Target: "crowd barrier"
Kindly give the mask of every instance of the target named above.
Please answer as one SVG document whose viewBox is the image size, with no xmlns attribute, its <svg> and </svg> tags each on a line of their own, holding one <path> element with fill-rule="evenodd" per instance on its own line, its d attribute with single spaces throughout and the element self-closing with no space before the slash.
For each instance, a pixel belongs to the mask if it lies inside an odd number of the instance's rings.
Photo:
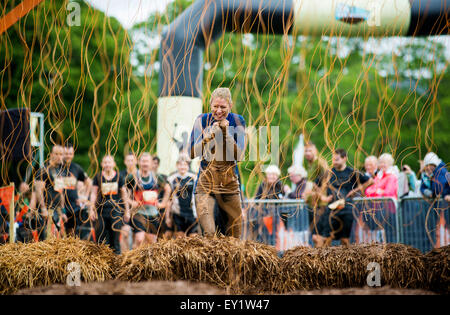
<svg viewBox="0 0 450 315">
<path fill-rule="evenodd" d="M 413 246 L 425 253 L 434 248 L 450 244 L 450 212 L 448 203 L 442 199 L 438 200 L 428 201 L 421 198 L 413 198 L 407 197 L 399 200 L 392 198 L 354 198 L 351 203 L 354 220 L 350 237 L 350 243 L 401 243 Z M 312 237 L 321 212 L 318 208 L 315 212 L 302 200 L 244 200 L 243 205 L 244 210 L 243 231 L 243 239 L 256 241 L 275 246 L 278 251 L 283 252 L 288 249 L 297 246 L 313 246 Z M 339 241 L 333 241 L 333 244 L 340 244 Z"/>
</svg>

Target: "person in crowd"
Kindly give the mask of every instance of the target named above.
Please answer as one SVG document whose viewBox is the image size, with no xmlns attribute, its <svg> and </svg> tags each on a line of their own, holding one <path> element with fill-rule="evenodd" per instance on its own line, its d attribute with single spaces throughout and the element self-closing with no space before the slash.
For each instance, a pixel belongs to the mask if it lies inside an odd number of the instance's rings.
<svg viewBox="0 0 450 315">
<path fill-rule="evenodd" d="M 369 177 L 374 178 L 376 175 L 378 171 L 378 159 L 376 156 L 372 155 L 366 157 L 364 164 L 365 171 L 365 175 Z"/>
<path fill-rule="evenodd" d="M 373 178 L 373 184 L 367 187 L 364 194 L 368 197 L 391 197 L 397 199 L 398 195 L 398 181 L 397 176 L 392 173 L 392 167 L 394 164 L 394 160 L 391 154 L 385 153 L 379 157 L 378 162 L 378 167 L 379 171 L 377 175 Z"/>
<path fill-rule="evenodd" d="M 92 177 L 91 179 L 86 172 L 84 173 L 85 181 L 83 182 L 78 182 L 78 204 L 80 208 L 78 217 L 80 221 L 80 226 L 79 224 L 77 235 L 82 239 L 87 240 L 92 239 L 95 233 L 92 223 L 89 219 L 89 211 L 91 203 L 90 202 L 90 194 L 93 183 Z"/>
<path fill-rule="evenodd" d="M 417 185 L 417 178 L 415 172 L 413 171 L 412 170 L 410 166 L 405 164 L 404 166 L 403 164 L 398 180 L 398 197 L 401 198 L 409 196 L 410 197 L 414 197 L 418 196 L 418 192 L 419 185 Z"/>
<path fill-rule="evenodd" d="M 214 218 L 215 201 L 221 210 L 227 214 L 227 234 L 237 238 L 241 236 L 242 215 L 241 198 L 237 162 L 242 160 L 245 147 L 245 121 L 243 117 L 230 112 L 233 105 L 230 89 L 226 88 L 217 88 L 211 93 L 210 104 L 211 112 L 203 114 L 196 119 L 191 133 L 189 151 L 191 158 L 202 157 L 195 189 L 195 204 L 202 231 L 205 236 L 214 236 L 216 232 L 216 224 Z"/>
<path fill-rule="evenodd" d="M 275 165 L 269 165 L 265 170 L 265 178 L 259 186 L 256 194 L 255 199 L 283 199 L 286 193 L 285 188 L 280 180 L 281 170 Z"/>
<path fill-rule="evenodd" d="M 137 158 L 134 152 L 129 152 L 125 155 L 124 159 L 125 169 L 121 170 L 120 172 L 120 176 L 123 176 L 121 177 L 126 178 L 129 174 L 136 175 L 137 169 Z"/>
<path fill-rule="evenodd" d="M 307 187 L 304 192 L 303 196 L 306 203 L 306 208 L 308 211 L 308 216 L 311 230 L 317 230 L 317 224 L 320 216 L 324 213 L 326 204 L 326 203 L 320 200 L 326 190 L 326 186 L 329 175 L 329 169 L 327 161 L 319 156 L 318 150 L 315 144 L 310 141 L 306 143 L 304 151 L 304 163 L 307 174 Z"/>
<path fill-rule="evenodd" d="M 80 211 L 80 203 L 78 191 L 79 186 L 78 182 L 83 182 L 86 187 L 85 189 L 90 190 L 90 182 L 86 176 L 85 178 L 85 173 L 81 166 L 73 161 L 74 155 L 74 149 L 72 143 L 67 143 L 64 148 L 64 175 L 63 179 L 64 183 L 64 189 L 63 191 L 65 208 L 67 219 L 65 226 L 66 234 L 71 235 L 78 235 L 78 230 L 81 224 Z"/>
<path fill-rule="evenodd" d="M 67 217 L 65 213 L 64 204 L 65 199 L 63 195 L 65 170 L 63 167 L 64 149 L 61 145 L 55 144 L 52 148 L 48 164 L 44 167 L 38 170 L 35 179 L 35 191 L 36 197 L 30 204 L 30 208 L 33 210 L 38 210 L 35 213 L 33 226 L 38 229 L 40 235 L 46 234 L 45 237 L 51 233 L 51 220 L 59 230 L 60 226 L 60 219 L 67 223 Z M 48 228 L 46 232 L 44 232 L 44 227 Z"/>
<path fill-rule="evenodd" d="M 292 199 L 304 199 L 304 193 L 307 187 L 307 173 L 305 169 L 302 167 L 292 166 L 288 168 L 289 179 L 294 186 L 294 189 L 287 194 L 287 198 Z"/>
<path fill-rule="evenodd" d="M 439 158 L 437 154 L 433 152 L 430 152 L 425 155 L 423 162 L 423 167 L 422 180 L 420 190 L 423 196 L 428 199 L 432 198 L 443 197 L 446 201 L 450 201 L 450 187 L 449 185 L 450 175 L 446 167 L 444 162 Z"/>
<path fill-rule="evenodd" d="M 289 179 L 295 186 L 294 190 L 288 193 L 287 196 L 288 199 L 301 199 L 305 200 L 311 195 L 314 185 L 313 183 L 307 181 L 307 171 L 302 167 L 292 166 L 288 169 Z M 314 220 L 314 211 L 307 203 L 306 208 L 308 212 L 308 221 L 311 228 Z"/>
<path fill-rule="evenodd" d="M 373 201 L 364 203 L 365 208 L 363 218 L 365 224 L 363 227 L 367 232 L 369 239 L 373 242 L 389 242 L 393 239 L 395 231 L 393 228 L 392 215 L 395 211 L 395 207 L 392 202 L 380 200 Z M 394 167 L 394 159 L 390 153 L 383 153 L 378 159 L 378 171 L 373 179 L 374 183 L 365 189 L 365 197 L 376 198 L 390 197 L 396 199 L 398 198 L 398 177 L 395 173 L 396 169 Z"/>
<path fill-rule="evenodd" d="M 352 211 L 351 198 L 358 193 L 363 191 L 369 186 L 373 184 L 373 179 L 352 168 L 347 165 L 347 153 L 345 149 L 336 149 L 333 154 L 333 166 L 327 186 L 327 195 L 321 198 L 328 203 L 326 211 L 320 218 L 318 225 L 318 233 L 313 234 L 313 241 L 316 247 L 329 246 L 333 239 L 340 240 L 342 244 L 348 246 L 350 242 L 349 239 L 354 218 Z"/>
<path fill-rule="evenodd" d="M 173 192 L 172 195 L 171 206 L 167 208 L 170 209 L 170 213 L 166 213 L 167 226 L 175 225 L 174 226 L 176 237 L 181 237 L 187 235 L 192 235 L 197 233 L 198 225 L 194 205 L 193 207 L 194 200 L 193 196 L 195 179 L 195 175 L 189 172 L 190 164 L 190 158 L 186 155 L 180 155 L 176 163 L 177 172 L 169 177 L 168 180 L 171 186 Z"/>
<path fill-rule="evenodd" d="M 91 221 L 95 223 L 95 230 L 97 242 L 101 243 L 105 241 L 114 251 L 117 255 L 121 253 L 120 240 L 121 229 L 123 224 L 124 218 L 129 218 L 130 214 L 128 207 L 128 201 L 124 178 L 121 178 L 119 172 L 115 170 L 116 164 L 113 155 L 105 155 L 102 160 L 101 165 L 101 171 L 94 177 L 92 185 L 90 202 L 89 217 Z"/>
<path fill-rule="evenodd" d="M 129 196 L 132 212 L 131 217 L 125 217 L 125 223 L 129 221 L 134 235 L 134 248 L 138 247 L 145 243 L 155 243 L 157 240 L 157 236 L 160 231 L 161 216 L 159 210 L 162 206 L 158 199 L 158 194 L 161 189 L 161 185 L 167 185 L 167 183 L 160 181 L 154 171 L 153 156 L 149 153 L 144 151 L 138 159 L 139 168 L 135 176 L 129 174 L 126 180 L 127 187 L 131 196 Z"/>
<path fill-rule="evenodd" d="M 160 227 L 160 235 L 166 239 L 170 239 L 173 235 L 173 226 L 171 227 L 167 226 L 166 222 L 166 210 L 170 200 L 171 190 L 170 185 L 165 174 L 162 174 L 158 171 L 160 163 L 160 159 L 157 155 L 153 155 L 153 171 L 158 181 L 159 185 L 158 194 L 159 210 L 161 218 Z M 168 218 L 169 222 L 172 218 Z"/>
<path fill-rule="evenodd" d="M 125 179 L 129 176 L 136 176 L 137 172 L 137 158 L 134 152 L 131 151 L 125 154 L 124 159 L 125 169 L 120 171 L 120 176 Z M 120 240 L 121 248 L 122 253 L 129 250 L 132 245 L 133 241 L 131 241 L 133 232 L 130 225 L 128 223 L 130 222 L 125 222 L 122 227 L 122 231 Z"/>
<path fill-rule="evenodd" d="M 325 181 L 328 168 L 327 162 L 323 158 L 319 156 L 318 150 L 315 144 L 309 141 L 305 146 L 304 151 L 304 159 L 305 169 L 308 175 L 307 176 L 308 181 L 316 185 L 316 187 L 322 187 Z"/>
</svg>

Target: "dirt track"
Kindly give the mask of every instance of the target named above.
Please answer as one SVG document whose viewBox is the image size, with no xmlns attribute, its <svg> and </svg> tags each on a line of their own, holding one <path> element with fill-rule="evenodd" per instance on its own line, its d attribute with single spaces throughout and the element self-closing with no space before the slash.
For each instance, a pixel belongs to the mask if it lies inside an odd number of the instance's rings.
<svg viewBox="0 0 450 315">
<path fill-rule="evenodd" d="M 133 283 L 113 280 L 111 281 L 92 283 L 84 283 L 77 287 L 72 287 L 60 284 L 56 284 L 48 287 L 39 287 L 20 290 L 15 294 L 22 295 L 118 295 L 227 295 L 226 291 L 217 287 L 204 283 L 199 283 L 187 281 L 152 281 Z M 287 293 L 291 295 L 422 295 L 435 294 L 432 292 L 423 290 L 395 289 L 389 287 L 373 288 L 364 288 L 328 289 L 306 291 L 296 291 Z"/>
</svg>

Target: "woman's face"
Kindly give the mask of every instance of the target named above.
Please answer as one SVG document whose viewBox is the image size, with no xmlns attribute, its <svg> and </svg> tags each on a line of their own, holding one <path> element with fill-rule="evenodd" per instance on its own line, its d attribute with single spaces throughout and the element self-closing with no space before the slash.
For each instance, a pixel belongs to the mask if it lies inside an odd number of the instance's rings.
<svg viewBox="0 0 450 315">
<path fill-rule="evenodd" d="M 266 173 L 266 179 L 268 183 L 268 184 L 272 184 L 276 182 L 278 179 L 278 175 L 275 173 Z"/>
<path fill-rule="evenodd" d="M 220 97 L 215 97 L 217 98 L 214 98 L 211 104 L 211 110 L 213 117 L 216 121 L 220 121 L 226 119 L 226 118 L 231 111 L 231 107 L 229 103 L 224 99 Z"/>
<path fill-rule="evenodd" d="M 429 164 L 424 167 L 424 171 L 430 176 L 432 175 L 436 167 L 436 166 L 432 164 Z"/>
<path fill-rule="evenodd" d="M 188 163 L 184 161 L 179 161 L 181 162 L 178 162 L 176 166 L 177 166 L 177 169 L 180 174 L 180 175 L 184 176 L 182 175 L 186 174 L 189 169 L 189 165 Z"/>
<path fill-rule="evenodd" d="M 378 167 L 381 171 L 386 172 L 390 166 L 388 162 L 384 159 L 379 159 L 378 163 Z"/>
<path fill-rule="evenodd" d="M 113 157 L 109 156 L 107 156 L 103 158 L 101 165 L 103 170 L 107 172 L 108 172 L 114 169 L 115 165 L 115 163 Z"/>
</svg>

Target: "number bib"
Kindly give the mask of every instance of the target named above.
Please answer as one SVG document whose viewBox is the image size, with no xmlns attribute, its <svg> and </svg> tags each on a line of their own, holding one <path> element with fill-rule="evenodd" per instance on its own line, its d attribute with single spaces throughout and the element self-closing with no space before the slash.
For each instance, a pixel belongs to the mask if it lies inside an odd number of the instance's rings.
<svg viewBox="0 0 450 315">
<path fill-rule="evenodd" d="M 54 180 L 54 190 L 57 192 L 62 192 L 65 187 L 65 182 L 63 177 L 56 177 Z"/>
<path fill-rule="evenodd" d="M 136 191 L 135 194 L 135 200 L 138 201 L 139 201 L 144 205 L 156 206 L 157 204 L 158 198 L 158 194 L 157 190 L 146 190 L 142 191 Z"/>
<path fill-rule="evenodd" d="M 103 195 L 114 195 L 118 194 L 118 183 L 116 182 L 113 182 L 109 183 L 102 183 L 101 190 Z"/>
<path fill-rule="evenodd" d="M 65 177 L 63 178 L 66 191 L 67 190 L 75 190 L 76 188 L 77 183 L 77 179 L 75 177 L 71 176 L 72 177 Z"/>
</svg>

